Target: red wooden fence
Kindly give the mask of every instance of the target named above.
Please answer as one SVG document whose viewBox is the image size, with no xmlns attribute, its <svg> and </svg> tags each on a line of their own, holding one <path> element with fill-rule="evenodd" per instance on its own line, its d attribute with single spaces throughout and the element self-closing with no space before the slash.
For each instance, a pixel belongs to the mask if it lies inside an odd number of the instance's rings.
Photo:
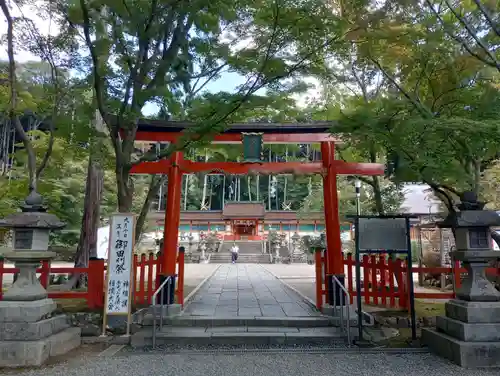
<svg viewBox="0 0 500 376">
<path fill-rule="evenodd" d="M 100 309 L 104 306 L 105 286 L 105 260 L 90 260 L 88 268 L 60 267 L 53 267 L 45 260 L 37 271 L 42 285 L 49 290 L 48 297 L 58 299 L 85 299 L 89 308 L 94 309 Z M 407 308 L 408 304 L 407 272 L 408 268 L 405 260 L 384 257 L 364 255 L 361 263 L 362 273 L 361 278 L 363 303 L 399 308 Z M 144 255 L 139 256 L 134 255 L 133 266 L 135 273 L 136 287 L 133 300 L 135 305 L 146 305 L 150 304 L 152 296 L 157 287 L 159 268 L 159 260 L 154 254 Z M 73 274 L 76 273 L 88 273 L 88 287 L 86 291 L 50 291 L 50 274 Z M 412 273 L 452 274 L 455 287 L 460 287 L 462 274 L 467 272 L 456 262 L 453 267 L 426 268 L 412 267 Z M 316 278 L 324 282 L 317 285 L 316 297 L 318 306 L 322 305 L 325 300 L 326 290 L 324 283 L 326 279 L 326 261 L 321 252 L 316 252 Z M 344 260 L 346 272 L 346 285 L 351 297 L 351 303 L 356 295 L 355 286 L 355 263 L 352 256 L 348 255 Z M 184 294 L 183 288 L 184 282 L 184 253 L 178 253 L 178 281 L 176 295 L 178 303 L 183 304 Z M 435 292 L 415 292 L 415 298 L 448 299 L 455 297 L 453 291 L 447 292 L 437 291 Z M 0 258 L 0 286 L 3 286 L 4 274 L 17 274 L 18 269 L 5 267 L 4 261 Z M 487 273 L 491 275 L 500 275 L 500 269 L 488 268 Z M 2 298 L 2 291 L 0 287 L 0 301 Z"/>
<path fill-rule="evenodd" d="M 87 291 L 50 291 L 48 294 L 49 298 L 60 299 L 85 299 L 89 308 L 99 308 L 103 307 L 104 299 L 104 277 L 105 267 L 104 260 L 90 260 L 88 268 L 62 267 L 52 267 L 48 261 L 43 261 L 37 271 L 40 275 L 39 280 L 43 287 L 48 289 L 50 281 L 50 274 L 63 274 L 86 273 L 88 276 L 88 286 Z M 19 272 L 19 268 L 11 268 L 5 267 L 4 259 L 0 259 L 0 286 L 3 287 L 4 274 L 14 274 Z M 3 289 L 0 287 L 0 300 L 3 298 Z"/>
<path fill-rule="evenodd" d="M 369 304 L 381 306 L 407 309 L 409 296 L 408 282 L 408 266 L 406 260 L 398 259 L 393 260 L 385 255 L 363 255 L 361 262 L 361 294 L 364 304 Z M 453 278 L 453 283 L 456 289 L 461 286 L 461 274 L 468 272 L 456 261 L 452 267 L 440 267 L 434 268 L 420 267 L 411 267 L 411 273 L 451 274 Z M 323 252 L 316 252 L 316 280 L 321 279 L 323 283 L 317 284 L 316 297 L 317 308 L 321 307 L 325 301 L 326 295 L 326 287 L 324 282 L 326 278 L 326 272 L 324 266 L 326 262 Z M 344 260 L 346 272 L 345 283 L 351 299 L 352 304 L 356 296 L 355 269 L 355 261 L 352 255 L 347 255 Z M 420 292 L 416 290 L 415 299 L 450 299 L 455 297 L 455 293 L 451 291 Z M 500 269 L 494 268 L 487 268 L 486 273 L 490 275 L 500 276 Z"/>
<path fill-rule="evenodd" d="M 49 289 L 48 294 L 49 298 L 60 299 L 86 299 L 88 308 L 93 309 L 99 309 L 104 306 L 106 269 L 105 260 L 90 260 L 88 268 L 62 267 L 52 267 L 48 261 L 43 261 L 37 270 L 40 282 L 44 288 Z M 133 264 L 134 275 L 136 283 L 135 292 L 133 296 L 134 305 L 148 305 L 151 301 L 152 296 L 157 287 L 156 283 L 159 279 L 156 274 L 160 271 L 159 266 L 159 259 L 153 254 L 147 255 L 143 254 L 140 256 L 134 255 Z M 49 287 L 51 274 L 73 274 L 76 273 L 83 273 L 88 275 L 88 285 L 86 291 L 51 291 Z M 178 287 L 176 291 L 177 302 L 183 305 L 184 297 L 183 283 L 184 279 L 184 253 L 179 253 L 178 258 Z M 5 267 L 4 259 L 0 259 L 0 300 L 2 300 L 3 294 L 2 288 L 5 274 L 14 274 L 19 272 L 19 269 Z"/>
</svg>

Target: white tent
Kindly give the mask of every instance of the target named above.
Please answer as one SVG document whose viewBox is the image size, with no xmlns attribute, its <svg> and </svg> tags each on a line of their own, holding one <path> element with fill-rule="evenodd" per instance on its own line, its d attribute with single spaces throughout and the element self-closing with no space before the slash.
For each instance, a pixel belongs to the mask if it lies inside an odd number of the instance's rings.
<svg viewBox="0 0 500 376">
<path fill-rule="evenodd" d="M 106 260 L 108 259 L 109 239 L 110 226 L 105 226 L 98 229 L 97 240 L 97 254 L 98 258 L 104 259 Z"/>
</svg>

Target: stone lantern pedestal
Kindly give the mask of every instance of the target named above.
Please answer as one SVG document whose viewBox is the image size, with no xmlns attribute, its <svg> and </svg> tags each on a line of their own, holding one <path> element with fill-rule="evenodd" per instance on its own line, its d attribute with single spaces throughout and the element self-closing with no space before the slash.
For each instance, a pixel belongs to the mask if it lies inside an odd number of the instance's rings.
<svg viewBox="0 0 500 376">
<path fill-rule="evenodd" d="M 56 254 L 48 251 L 49 235 L 51 230 L 62 228 L 64 225 L 56 216 L 46 213 L 42 205 L 41 196 L 33 191 L 26 200 L 21 212 L 13 214 L 0 221 L 0 227 L 12 229 L 14 233 L 14 250 L 4 254 L 5 258 L 14 262 L 19 271 L 18 277 L 10 289 L 4 294 L 0 304 L 0 367 L 39 366 L 46 362 L 49 357 L 63 354 L 79 346 L 81 341 L 79 328 L 70 327 L 70 323 L 65 315 L 54 315 L 57 305 L 53 300 L 48 298 L 47 292 L 36 278 L 36 270 L 40 265 L 41 261 L 52 259 Z"/>
<path fill-rule="evenodd" d="M 450 214 L 439 226 L 454 229 L 457 251 L 451 253 L 453 259 L 461 261 L 467 270 L 467 275 L 462 282 L 461 287 L 456 290 L 456 298 L 445 303 L 446 315 L 436 318 L 436 329 L 422 329 L 422 340 L 431 350 L 465 368 L 494 367 L 500 366 L 500 293 L 486 277 L 485 270 L 491 261 L 496 259 L 500 256 L 499 252 L 491 250 L 491 242 L 490 227 L 500 225 L 500 218 L 495 211 L 482 210 L 483 205 L 476 200 L 474 195 L 469 194 L 462 199 L 462 203 L 458 206 L 460 212 Z"/>
<path fill-rule="evenodd" d="M 292 237 L 291 236 L 292 242 L 292 249 L 290 253 L 291 257 L 291 262 L 303 262 L 305 258 L 305 255 L 303 250 L 302 250 L 300 246 L 300 242 L 301 238 L 297 232 L 296 231 Z"/>
</svg>

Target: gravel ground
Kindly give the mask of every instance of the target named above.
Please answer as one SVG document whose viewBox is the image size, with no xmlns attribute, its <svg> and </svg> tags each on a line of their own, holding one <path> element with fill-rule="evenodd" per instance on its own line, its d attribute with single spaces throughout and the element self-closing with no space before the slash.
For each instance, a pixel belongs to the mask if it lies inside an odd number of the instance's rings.
<svg viewBox="0 0 500 376">
<path fill-rule="evenodd" d="M 344 350 L 349 351 L 359 349 L 353 345 L 349 349 L 345 341 L 339 339 L 338 342 L 313 345 L 306 345 L 300 344 L 292 345 L 268 344 L 256 345 L 249 344 L 241 345 L 225 345 L 221 344 L 205 345 L 181 345 L 165 344 L 157 345 L 155 349 L 150 346 L 135 348 L 129 346 L 125 347 L 117 353 L 117 356 L 127 356 L 133 354 L 151 354 L 166 353 L 173 354 L 193 352 L 199 353 L 206 352 L 212 353 L 215 352 L 233 352 L 238 353 L 248 351 L 279 352 L 296 351 L 303 352 L 309 350 L 319 352 L 334 350 Z"/>
<path fill-rule="evenodd" d="M 344 354 L 340 353 L 320 354 L 258 354 L 252 353 L 232 355 L 228 354 L 178 354 L 153 353 L 146 354 L 110 357 L 90 357 L 55 366 L 37 370 L 17 371 L 16 376 L 89 376 L 93 375 L 122 376 L 153 376 L 157 375 L 188 376 L 198 375 L 211 376 L 244 376 L 267 375 L 279 376 L 312 375 L 322 376 L 385 375 L 425 376 L 432 374 L 443 376 L 452 376 L 459 374 L 474 376 L 499 376 L 499 370 L 464 370 L 430 354 Z"/>
</svg>

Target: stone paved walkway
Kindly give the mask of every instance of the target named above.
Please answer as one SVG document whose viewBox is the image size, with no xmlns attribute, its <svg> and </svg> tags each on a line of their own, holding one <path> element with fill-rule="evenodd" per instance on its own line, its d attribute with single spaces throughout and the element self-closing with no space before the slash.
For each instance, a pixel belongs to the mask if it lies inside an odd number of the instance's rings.
<svg viewBox="0 0 500 376">
<path fill-rule="evenodd" d="M 183 314 L 192 316 L 231 317 L 235 316 L 242 317 L 293 317 L 318 316 L 317 312 L 313 311 L 298 295 L 291 291 L 261 266 L 257 264 L 223 264 L 204 286 L 198 292 Z"/>
</svg>

